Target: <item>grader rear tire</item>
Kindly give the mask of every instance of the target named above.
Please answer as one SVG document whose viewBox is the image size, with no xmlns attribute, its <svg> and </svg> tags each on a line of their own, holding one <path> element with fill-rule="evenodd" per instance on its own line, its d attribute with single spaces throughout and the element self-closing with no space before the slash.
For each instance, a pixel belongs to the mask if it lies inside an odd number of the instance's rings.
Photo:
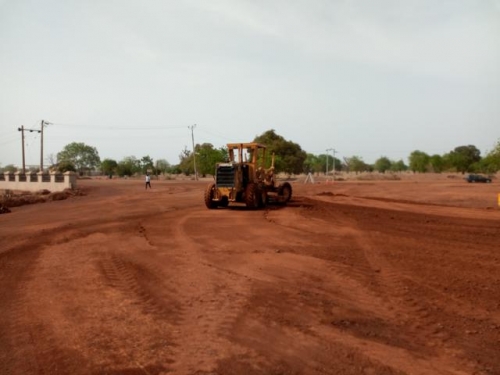
<svg viewBox="0 0 500 375">
<path fill-rule="evenodd" d="M 205 204 L 208 209 L 213 209 L 217 208 L 218 204 L 213 199 L 215 195 L 215 183 L 210 183 L 207 187 L 205 191 L 204 198 Z"/>
<path fill-rule="evenodd" d="M 259 207 L 260 193 L 258 188 L 256 184 L 252 183 L 251 183 L 247 185 L 245 192 L 245 203 L 247 208 L 252 209 L 256 209 Z"/>
</svg>

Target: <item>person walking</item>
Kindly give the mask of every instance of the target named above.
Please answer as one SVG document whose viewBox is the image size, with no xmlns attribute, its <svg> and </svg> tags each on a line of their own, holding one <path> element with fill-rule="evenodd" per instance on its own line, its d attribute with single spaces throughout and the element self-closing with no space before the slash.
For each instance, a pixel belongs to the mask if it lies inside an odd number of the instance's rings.
<svg viewBox="0 0 500 375">
<path fill-rule="evenodd" d="M 146 184 L 145 187 L 147 191 L 148 186 L 151 190 L 151 185 L 149 173 L 148 174 L 147 172 L 145 182 Z"/>
</svg>

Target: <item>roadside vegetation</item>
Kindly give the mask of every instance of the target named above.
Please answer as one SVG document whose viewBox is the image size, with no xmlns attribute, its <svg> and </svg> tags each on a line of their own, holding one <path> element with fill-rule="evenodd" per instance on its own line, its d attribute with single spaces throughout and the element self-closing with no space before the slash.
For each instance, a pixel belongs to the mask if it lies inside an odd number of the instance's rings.
<svg viewBox="0 0 500 375">
<path fill-rule="evenodd" d="M 440 173 L 444 172 L 493 174 L 500 171 L 500 141 L 483 157 L 475 145 L 461 145 L 442 155 L 430 154 L 420 150 L 415 150 L 410 153 L 406 164 L 404 160 L 394 160 L 382 155 L 372 164 L 365 163 L 362 157 L 355 155 L 339 159 L 328 153 L 315 155 L 304 151 L 300 145 L 284 138 L 271 129 L 255 137 L 254 142 L 265 144 L 268 148 L 268 159 L 275 152 L 275 169 L 277 173 L 285 173 L 289 175 L 304 173 L 324 174 L 343 171 L 356 173 L 367 172 L 392 173 L 408 171 L 416 173 Z M 216 163 L 226 160 L 228 156 L 227 147 L 216 147 L 210 143 L 195 144 L 194 152 L 185 148 L 180 151 L 178 164 L 172 164 L 164 159 L 153 160 L 148 154 L 141 157 L 129 156 L 119 161 L 107 158 L 101 161 L 97 148 L 85 144 L 73 142 L 67 145 L 57 155 L 49 157 L 50 169 L 61 172 L 74 171 L 82 176 L 97 173 L 110 177 L 117 176 L 122 177 L 144 174 L 148 172 L 155 175 L 194 175 L 195 165 L 199 176 L 212 175 Z M 17 168 L 12 165 L 5 165 L 0 172 L 16 172 Z"/>
</svg>

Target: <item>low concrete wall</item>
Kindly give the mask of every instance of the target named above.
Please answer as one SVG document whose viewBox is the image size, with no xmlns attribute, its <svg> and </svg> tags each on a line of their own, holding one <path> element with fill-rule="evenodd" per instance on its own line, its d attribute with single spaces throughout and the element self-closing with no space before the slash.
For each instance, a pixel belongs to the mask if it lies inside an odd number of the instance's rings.
<svg viewBox="0 0 500 375">
<path fill-rule="evenodd" d="M 63 174 L 59 174 L 55 172 L 51 172 L 50 174 L 40 172 L 36 173 L 28 173 L 24 174 L 21 172 L 11 173 L 7 172 L 0 175 L 0 189 L 7 190 L 38 191 L 44 189 L 53 192 L 62 191 L 66 189 L 74 189 L 76 186 L 76 174 L 73 172 L 66 172 Z"/>
</svg>

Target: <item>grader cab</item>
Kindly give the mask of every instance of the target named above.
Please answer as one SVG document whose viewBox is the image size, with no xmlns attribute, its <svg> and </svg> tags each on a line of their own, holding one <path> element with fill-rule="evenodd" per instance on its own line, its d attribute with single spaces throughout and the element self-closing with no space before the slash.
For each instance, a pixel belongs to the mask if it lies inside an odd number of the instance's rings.
<svg viewBox="0 0 500 375">
<path fill-rule="evenodd" d="M 253 209 L 261 208 L 272 202 L 285 204 L 291 199 L 292 189 L 290 183 L 276 184 L 274 170 L 274 153 L 271 157 L 271 166 L 266 169 L 266 146 L 258 143 L 229 143 L 228 148 L 229 160 L 223 163 L 217 163 L 215 171 L 215 181 L 207 186 L 204 196 L 206 208 L 213 209 L 220 207 L 227 207 L 230 202 L 244 203 L 248 208 Z"/>
</svg>

